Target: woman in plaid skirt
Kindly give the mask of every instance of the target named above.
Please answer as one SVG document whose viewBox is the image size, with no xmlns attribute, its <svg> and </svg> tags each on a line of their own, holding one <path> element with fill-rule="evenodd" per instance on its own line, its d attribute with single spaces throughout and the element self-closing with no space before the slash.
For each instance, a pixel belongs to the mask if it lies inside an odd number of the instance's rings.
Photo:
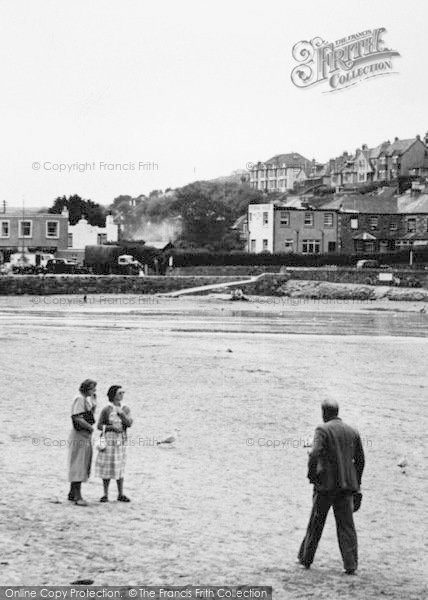
<svg viewBox="0 0 428 600">
<path fill-rule="evenodd" d="M 107 445 L 104 451 L 98 453 L 95 466 L 95 475 L 103 479 L 104 493 L 99 502 L 108 502 L 108 491 L 110 479 L 116 479 L 118 491 L 118 501 L 123 502 L 130 502 L 130 500 L 123 492 L 123 481 L 126 458 L 126 431 L 133 423 L 129 408 L 126 406 L 122 405 L 124 391 L 121 386 L 114 385 L 109 388 L 107 395 L 110 403 L 101 412 L 98 423 L 98 429 L 105 432 L 105 436 Z"/>
</svg>

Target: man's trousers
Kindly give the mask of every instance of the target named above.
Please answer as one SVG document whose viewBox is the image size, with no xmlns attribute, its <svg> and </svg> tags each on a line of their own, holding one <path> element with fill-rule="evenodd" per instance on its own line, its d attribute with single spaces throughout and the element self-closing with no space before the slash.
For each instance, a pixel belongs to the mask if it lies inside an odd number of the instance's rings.
<svg viewBox="0 0 428 600">
<path fill-rule="evenodd" d="M 356 570 L 358 564 L 357 537 L 353 517 L 353 494 L 350 492 L 321 492 L 314 490 L 313 499 L 313 506 L 306 534 L 300 548 L 298 557 L 300 562 L 306 566 L 310 566 L 313 562 L 317 547 L 321 537 L 330 506 L 333 506 L 336 523 L 337 536 L 345 570 Z"/>
</svg>

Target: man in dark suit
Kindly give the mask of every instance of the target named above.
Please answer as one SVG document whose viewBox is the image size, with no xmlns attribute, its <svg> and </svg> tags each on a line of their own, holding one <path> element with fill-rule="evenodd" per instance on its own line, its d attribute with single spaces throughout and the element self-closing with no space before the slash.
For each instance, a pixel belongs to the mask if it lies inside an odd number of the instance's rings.
<svg viewBox="0 0 428 600">
<path fill-rule="evenodd" d="M 299 551 L 299 562 L 308 569 L 312 564 L 330 507 L 333 506 L 336 523 L 337 535 L 345 571 L 349 575 L 354 574 L 358 566 L 357 537 L 353 520 L 354 502 L 354 494 L 359 491 L 365 462 L 365 458 L 359 433 L 341 420 L 338 416 L 339 408 L 337 402 L 330 400 L 322 402 L 322 414 L 324 423 L 316 428 L 312 450 L 309 456 L 308 469 L 308 480 L 314 485 L 312 510 L 306 534 Z"/>
</svg>

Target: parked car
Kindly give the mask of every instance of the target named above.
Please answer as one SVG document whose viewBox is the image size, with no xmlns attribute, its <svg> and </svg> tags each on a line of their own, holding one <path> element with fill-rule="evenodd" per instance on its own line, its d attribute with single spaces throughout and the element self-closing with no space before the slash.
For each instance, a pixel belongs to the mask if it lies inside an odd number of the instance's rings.
<svg viewBox="0 0 428 600">
<path fill-rule="evenodd" d="M 53 274 L 75 274 L 78 269 L 78 265 L 76 261 L 73 261 L 69 259 L 62 259 L 58 258 L 56 259 L 51 259 L 47 261 L 46 266 L 46 272 Z"/>
</svg>

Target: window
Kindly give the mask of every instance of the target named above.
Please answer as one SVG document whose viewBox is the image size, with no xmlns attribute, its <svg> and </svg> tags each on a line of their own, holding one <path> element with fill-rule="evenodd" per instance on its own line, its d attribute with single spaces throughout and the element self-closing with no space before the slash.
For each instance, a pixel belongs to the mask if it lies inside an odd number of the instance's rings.
<svg viewBox="0 0 428 600">
<path fill-rule="evenodd" d="M 252 214 L 250 211 L 249 216 L 249 222 L 253 221 L 252 220 Z"/>
<path fill-rule="evenodd" d="M 0 236 L 2 238 L 9 238 L 10 234 L 10 224 L 8 220 L 4 221 L 1 221 Z"/>
<path fill-rule="evenodd" d="M 280 226 L 283 227 L 288 227 L 290 223 L 289 222 L 289 213 L 285 211 L 281 211 L 280 214 Z"/>
<path fill-rule="evenodd" d="M 377 230 L 378 228 L 378 217 L 376 216 L 371 216 L 369 217 L 369 221 L 370 229 L 373 230 Z"/>
<path fill-rule="evenodd" d="M 32 236 L 32 221 L 22 220 L 23 221 L 19 221 L 19 237 L 24 238 L 31 238 Z"/>
<path fill-rule="evenodd" d="M 416 230 L 416 218 L 410 218 L 408 219 L 407 220 L 407 231 L 410 232 L 415 232 Z"/>
<path fill-rule="evenodd" d="M 72 248 L 73 246 L 73 235 L 72 233 L 68 233 L 68 248 Z"/>
<path fill-rule="evenodd" d="M 307 226 L 313 226 L 313 214 L 311 213 L 305 213 L 304 220 L 304 225 Z"/>
<path fill-rule="evenodd" d="M 293 250 L 293 240 L 288 239 L 284 241 L 285 252 L 292 252 Z"/>
<path fill-rule="evenodd" d="M 251 252 L 255 252 L 256 250 L 256 240 L 254 239 L 253 238 L 250 242 L 250 250 Z"/>
<path fill-rule="evenodd" d="M 269 221 L 269 217 L 268 212 L 263 212 L 263 224 L 264 226 L 268 225 Z"/>
<path fill-rule="evenodd" d="M 97 244 L 99 245 L 103 244 L 107 242 L 107 234 L 103 233 L 101 234 L 97 234 Z"/>
<path fill-rule="evenodd" d="M 262 244 L 263 251 L 269 250 L 268 249 L 268 241 L 267 239 L 263 239 Z"/>
<path fill-rule="evenodd" d="M 358 219 L 357 217 L 353 217 L 352 219 L 351 217 L 350 223 L 351 229 L 358 229 L 359 225 L 358 224 Z"/>
<path fill-rule="evenodd" d="M 307 254 L 319 254 L 320 252 L 320 241 L 318 240 L 307 239 L 303 239 L 302 244 L 302 253 Z"/>
<path fill-rule="evenodd" d="M 335 252 L 336 250 L 336 242 L 328 242 L 328 252 Z"/>
<path fill-rule="evenodd" d="M 59 236 L 59 222 L 57 221 L 47 221 L 46 224 L 46 237 L 49 238 L 58 238 Z"/>
<path fill-rule="evenodd" d="M 276 187 L 276 181 L 272 180 L 271 180 L 267 183 L 269 183 L 269 188 L 271 189 L 275 189 Z"/>
<path fill-rule="evenodd" d="M 371 241 L 367 241 L 365 242 L 364 251 L 367 253 L 372 253 L 376 252 L 376 246 L 375 242 Z"/>
<path fill-rule="evenodd" d="M 324 226 L 327 227 L 333 227 L 333 213 L 324 213 Z"/>
<path fill-rule="evenodd" d="M 390 231 L 397 231 L 398 229 L 398 223 L 394 221 L 391 221 L 390 224 Z"/>
</svg>

